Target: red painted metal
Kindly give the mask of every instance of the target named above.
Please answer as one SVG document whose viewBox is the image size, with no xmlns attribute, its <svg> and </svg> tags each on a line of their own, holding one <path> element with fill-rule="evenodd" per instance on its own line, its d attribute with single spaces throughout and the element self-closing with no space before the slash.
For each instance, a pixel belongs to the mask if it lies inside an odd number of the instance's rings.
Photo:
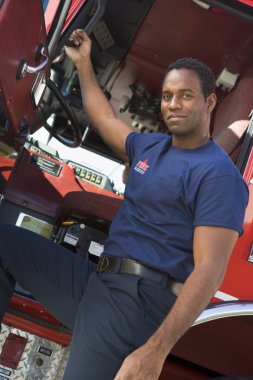
<svg viewBox="0 0 253 380">
<path fill-rule="evenodd" d="M 163 367 L 162 373 L 161 374 L 159 378 L 159 380 L 170 380 L 168 379 L 175 380 L 205 380 L 210 379 L 214 377 L 213 373 L 198 367 L 196 367 L 190 363 L 185 362 L 176 360 L 170 357 L 169 356 Z"/>
<path fill-rule="evenodd" d="M 28 339 L 14 334 L 13 333 L 9 333 L 4 343 L 0 356 L 0 364 L 9 368 L 16 370 L 20 361 L 26 345 L 28 341 Z"/>
<path fill-rule="evenodd" d="M 3 188 L 3 185 L 7 182 L 9 178 L 15 162 L 15 160 L 7 157 L 1 157 L 0 160 L 0 180 L 2 184 L 2 185 L 1 192 Z"/>
<path fill-rule="evenodd" d="M 9 306 L 10 309 L 16 310 L 24 314 L 30 315 L 36 319 L 47 322 L 53 325 L 58 326 L 62 324 L 46 310 L 48 309 L 45 308 L 39 303 L 33 299 L 30 299 L 26 297 L 16 294 L 14 294 L 11 299 Z"/>
<path fill-rule="evenodd" d="M 26 122 L 30 124 L 36 112 L 31 97 L 31 90 L 38 74 L 27 74 L 21 79 L 17 79 L 17 75 L 20 64 L 22 60 L 26 61 L 29 66 L 38 66 L 44 59 L 37 61 L 36 56 L 40 45 L 46 45 L 45 41 L 44 18 L 41 4 L 32 0 L 28 0 L 20 6 L 20 1 L 7 0 L 1 5 L 0 20 L 0 41 L 1 51 L 0 70 L 1 74 L 0 81 L 0 92 L 3 97 L 6 106 L 8 117 L 12 126 L 10 133 L 14 135 L 18 134 L 25 126 Z M 24 28 L 23 23 L 27 18 L 27 14 L 37 27 L 33 29 L 32 34 L 29 28 Z"/>
<path fill-rule="evenodd" d="M 67 17 L 65 23 L 63 27 L 63 31 L 67 28 L 72 21 L 76 14 L 78 14 L 79 11 L 84 4 L 87 0 L 73 0 Z"/>
<path fill-rule="evenodd" d="M 3 323 L 11 326 L 15 326 L 15 328 L 23 330 L 35 335 L 39 336 L 43 338 L 51 340 L 62 345 L 63 346 L 68 346 L 71 340 L 71 335 L 67 333 L 59 331 L 56 329 L 46 327 L 34 322 L 30 321 L 29 319 L 23 318 L 7 312 L 4 316 Z"/>
<path fill-rule="evenodd" d="M 234 72 L 242 72 L 252 59 L 252 51 L 247 44 L 247 39 L 252 33 L 252 25 L 224 13 L 207 12 L 192 2 L 186 2 L 175 0 L 170 0 L 170 6 L 175 12 L 167 12 L 167 0 L 157 0 L 147 18 L 141 27 L 126 59 L 135 63 L 138 68 L 138 81 L 146 83 L 148 88 L 160 93 L 160 83 L 169 62 L 181 56 L 192 55 L 196 51 L 199 58 L 207 62 L 214 70 L 217 75 L 226 64 Z M 123 199 L 103 189 L 77 180 L 72 170 L 63 162 L 60 177 L 55 177 L 30 165 L 31 152 L 25 151 L 14 174 L 10 179 L 5 194 L 5 199 L 32 210 L 54 218 L 59 222 L 68 215 L 77 211 L 99 216 L 111 221 Z M 193 328 L 184 336 L 173 350 L 173 354 L 194 364 L 228 375 L 239 373 L 243 375 L 251 375 L 252 330 L 252 318 L 229 318 Z M 248 254 L 253 241 L 253 182 L 253 150 L 245 170 L 244 177 L 249 187 L 250 197 L 244 224 L 244 233 L 237 243 L 230 260 L 226 276 L 220 290 L 226 294 L 241 299 L 253 299 L 253 264 L 248 262 Z M 70 334 L 57 331 L 60 323 L 37 302 L 14 294 L 10 304 L 11 308 L 33 317 L 38 323 L 9 313 L 5 313 L 4 322 L 32 333 L 65 345 L 69 344 L 71 338 Z M 176 362 L 169 357 L 165 364 L 160 380 L 171 379 L 176 380 L 203 380 L 213 377 L 206 371 L 202 371 L 189 364 Z M 8 158 L 1 158 L 0 173 L 4 182 L 9 178 L 14 161 Z M 63 31 L 68 26 L 85 2 L 85 0 L 73 0 Z M 51 0 L 45 14 L 47 32 L 49 29 L 59 0 Z M 8 112 L 14 108 L 13 97 L 7 95 Z M 1 10 L 0 23 L 2 28 L 2 14 L 8 1 L 4 1 Z M 243 3 L 253 7 L 253 0 L 238 0 Z M 53 328 L 42 326 L 39 321 L 51 323 Z M 173 31 L 184 30 L 185 40 L 180 33 L 173 33 Z M 9 37 L 5 47 L 14 41 Z M 6 64 L 4 56 L 0 69 Z M 18 45 L 18 50 L 23 52 L 21 45 Z M 238 359 L 243 349 L 243 358 Z M 154 30 L 158 30 L 158 35 L 154 36 Z M 60 163 L 51 158 L 52 162 Z M 201 36 L 197 31 L 202 30 Z M 24 99 L 24 93 L 20 90 Z M 218 302 L 217 298 L 212 302 Z"/>
<path fill-rule="evenodd" d="M 253 242 L 253 184 L 251 181 L 253 178 L 253 150 L 252 150 L 245 170 L 244 177 L 249 189 L 249 201 L 245 216 L 244 225 L 244 234 L 239 239 L 233 251 L 228 267 L 225 278 L 220 290 L 227 294 L 228 294 L 243 300 L 253 299 L 253 284 L 252 280 L 253 276 L 253 263 L 248 262 L 248 257 L 251 246 Z"/>
<path fill-rule="evenodd" d="M 243 3 L 252 7 L 253 7 L 253 0 L 237 0 Z"/>
<path fill-rule="evenodd" d="M 253 329 L 253 317 L 243 317 L 223 318 L 193 327 L 185 334 L 172 350 L 172 354 L 189 362 L 224 375 L 231 376 L 235 375 L 248 376 L 252 376 L 252 351 Z"/>
<path fill-rule="evenodd" d="M 60 0 L 50 0 L 46 10 L 45 15 L 46 32 L 48 33 L 55 15 L 57 8 L 60 2 Z M 72 21 L 75 16 L 86 1 L 87 0 L 73 0 L 65 22 L 63 28 L 62 32 L 67 28 Z"/>
<path fill-rule="evenodd" d="M 252 24 L 228 14 L 226 15 L 207 11 L 200 7 L 192 1 L 176 0 L 170 0 L 170 11 L 168 11 L 168 0 L 156 0 L 146 18 L 142 24 L 131 46 L 127 56 L 127 61 L 135 64 L 136 76 L 136 82 L 144 84 L 151 91 L 160 95 L 161 85 L 167 66 L 177 58 L 191 56 L 196 57 L 209 65 L 217 76 L 225 66 L 232 72 L 241 73 L 253 59 L 253 54 L 252 43 L 250 43 L 250 37 L 252 34 Z"/>
<path fill-rule="evenodd" d="M 46 30 L 47 34 L 49 30 L 53 21 L 55 14 L 57 10 L 58 6 L 60 2 L 60 0 L 51 0 L 49 2 L 44 15 L 45 19 Z"/>
<path fill-rule="evenodd" d="M 50 217 L 54 217 L 57 208 L 63 197 L 70 191 L 82 191 L 81 187 L 76 183 L 73 171 L 66 165 L 62 164 L 62 169 L 59 176 L 56 177 L 51 174 L 42 172 L 42 170 L 36 167 L 31 164 L 31 153 L 25 149 L 21 157 L 17 168 L 11 176 L 8 182 L 8 185 L 5 192 L 5 199 L 21 206 L 24 206 L 28 209 L 39 212 Z M 60 163 L 52 159 L 51 158 L 50 162 Z M 37 189 L 41 189 L 38 193 Z"/>
<path fill-rule="evenodd" d="M 88 192 L 96 194 L 100 194 L 108 197 L 108 199 L 112 198 L 123 199 L 115 194 L 99 187 L 76 179 L 74 172 L 68 165 L 47 157 L 46 159 L 59 165 L 60 164 L 62 168 L 59 176 L 53 176 L 52 174 L 46 173 L 31 164 L 31 158 L 34 153 L 25 149 L 13 174 L 9 179 L 5 192 L 5 199 L 16 204 L 31 210 L 35 211 L 53 218 L 55 218 L 57 209 L 67 194 L 75 192 Z M 0 171 L 4 173 L 6 162 L 5 160 L 1 160 L 0 165 Z M 38 156 L 43 157 L 45 156 L 37 154 Z M 9 166 L 7 172 L 9 175 Z M 7 162 L 10 166 L 10 161 Z"/>
</svg>

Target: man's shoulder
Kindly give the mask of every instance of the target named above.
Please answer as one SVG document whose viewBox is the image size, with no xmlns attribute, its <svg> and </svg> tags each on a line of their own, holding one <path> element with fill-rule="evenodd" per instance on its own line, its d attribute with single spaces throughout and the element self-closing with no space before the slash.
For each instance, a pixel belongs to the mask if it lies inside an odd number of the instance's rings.
<svg viewBox="0 0 253 380">
<path fill-rule="evenodd" d="M 203 159 L 208 165 L 209 169 L 213 168 L 212 169 L 217 172 L 218 175 L 227 174 L 240 174 L 240 173 L 236 166 L 228 155 L 216 142 L 212 140 L 207 150 L 205 156 L 204 154 Z"/>
<path fill-rule="evenodd" d="M 170 146 L 171 142 L 171 137 L 165 134 L 159 133 L 144 133 L 132 132 L 127 136 L 126 143 L 125 145 L 130 164 L 132 163 L 133 158 L 137 155 L 144 154 L 142 153 L 146 152 L 151 149 L 159 149 L 159 146 L 162 141 L 164 141 L 166 145 Z"/>
<path fill-rule="evenodd" d="M 171 140 L 171 136 L 168 135 L 163 133 L 145 133 L 135 132 L 131 132 L 128 136 L 127 138 L 130 140 L 136 140 L 145 142 L 154 141 L 158 142 L 162 140 L 168 139 Z"/>
<path fill-rule="evenodd" d="M 171 136 L 161 133 L 143 133 L 133 132 L 129 134 L 127 138 L 126 145 L 127 150 L 132 149 L 136 152 L 136 151 L 140 151 L 140 150 L 153 147 L 160 144 L 162 142 L 169 145 L 171 144 Z"/>
</svg>

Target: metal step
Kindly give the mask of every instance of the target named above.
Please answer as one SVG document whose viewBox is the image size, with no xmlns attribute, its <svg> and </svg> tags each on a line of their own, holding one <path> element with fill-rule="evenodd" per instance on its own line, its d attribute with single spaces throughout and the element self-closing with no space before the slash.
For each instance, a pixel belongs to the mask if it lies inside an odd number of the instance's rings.
<svg viewBox="0 0 253 380">
<path fill-rule="evenodd" d="M 69 347 L 64 347 L 59 344 L 32 334 L 26 332 L 19 329 L 2 324 L 2 329 L 0 335 L 0 380 L 60 380 L 62 379 L 69 353 Z"/>
</svg>

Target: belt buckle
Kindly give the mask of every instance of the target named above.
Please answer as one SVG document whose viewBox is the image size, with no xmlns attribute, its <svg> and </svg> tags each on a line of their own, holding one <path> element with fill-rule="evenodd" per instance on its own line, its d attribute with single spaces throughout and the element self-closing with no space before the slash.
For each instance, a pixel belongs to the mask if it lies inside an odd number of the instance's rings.
<svg viewBox="0 0 253 380">
<path fill-rule="evenodd" d="M 101 257 L 100 258 L 99 263 L 97 268 L 97 272 L 103 272 L 107 269 L 109 265 L 109 261 L 108 257 L 104 256 L 103 256 Z"/>
</svg>

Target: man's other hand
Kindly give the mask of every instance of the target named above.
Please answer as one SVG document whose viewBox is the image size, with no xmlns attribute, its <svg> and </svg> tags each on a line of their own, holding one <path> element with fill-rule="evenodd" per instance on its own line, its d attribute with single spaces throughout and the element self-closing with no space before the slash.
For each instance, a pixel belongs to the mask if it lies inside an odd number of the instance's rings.
<svg viewBox="0 0 253 380">
<path fill-rule="evenodd" d="M 126 357 L 121 367 L 113 380 L 158 380 L 163 367 L 164 359 L 157 355 L 156 354 L 153 349 L 149 349 L 148 344 L 142 346 Z"/>
</svg>

